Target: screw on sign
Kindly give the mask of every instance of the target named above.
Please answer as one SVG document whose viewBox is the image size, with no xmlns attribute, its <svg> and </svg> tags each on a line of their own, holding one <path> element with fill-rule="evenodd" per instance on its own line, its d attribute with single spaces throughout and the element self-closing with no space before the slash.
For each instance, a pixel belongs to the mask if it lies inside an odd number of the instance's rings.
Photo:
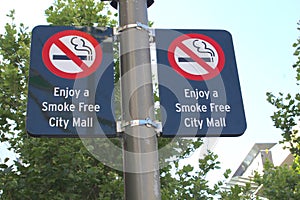
<svg viewBox="0 0 300 200">
<path fill-rule="evenodd" d="M 198 80 L 198 81 L 211 79 L 218 75 L 222 70 L 224 66 L 225 62 L 225 58 L 224 53 L 220 45 L 211 38 L 201 34 L 185 34 L 175 39 L 170 45 L 168 52 L 168 58 L 171 65 L 177 72 L 186 78 L 192 80 Z"/>
<path fill-rule="evenodd" d="M 101 63 L 102 59 L 102 50 L 100 45 L 97 40 L 87 33 L 75 30 L 67 30 L 58 33 L 49 38 L 44 45 L 42 54 L 43 60 L 47 68 L 54 74 L 60 77 L 69 79 L 73 79 L 82 78 L 88 76 L 97 70 Z"/>
</svg>

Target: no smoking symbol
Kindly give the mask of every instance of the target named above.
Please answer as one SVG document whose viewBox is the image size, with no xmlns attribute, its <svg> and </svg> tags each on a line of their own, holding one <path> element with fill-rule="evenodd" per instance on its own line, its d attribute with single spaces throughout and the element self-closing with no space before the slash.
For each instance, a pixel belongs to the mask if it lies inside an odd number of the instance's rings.
<svg viewBox="0 0 300 200">
<path fill-rule="evenodd" d="M 48 39 L 44 45 L 42 54 L 44 63 L 49 70 L 54 74 L 60 77 L 69 79 L 73 79 L 82 78 L 90 75 L 97 70 L 101 63 L 102 59 L 102 50 L 100 44 L 90 35 L 84 32 L 79 31 L 75 30 L 68 30 L 57 33 Z"/>
<path fill-rule="evenodd" d="M 224 66 L 225 62 L 225 58 L 224 53 L 222 49 L 218 43 L 211 38 L 207 36 L 200 34 L 186 34 L 177 38 L 173 41 L 169 47 L 168 52 L 168 58 L 171 65 L 176 71 L 187 79 L 200 81 L 207 80 L 211 79 L 220 74 Z"/>
</svg>

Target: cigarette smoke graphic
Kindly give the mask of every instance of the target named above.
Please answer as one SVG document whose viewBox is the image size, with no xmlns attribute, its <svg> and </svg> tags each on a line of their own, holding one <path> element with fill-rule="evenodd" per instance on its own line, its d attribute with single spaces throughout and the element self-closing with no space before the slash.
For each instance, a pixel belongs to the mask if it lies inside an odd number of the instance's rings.
<svg viewBox="0 0 300 200">
<path fill-rule="evenodd" d="M 199 53 L 207 53 L 211 55 L 211 57 L 214 57 L 215 55 L 214 51 L 206 46 L 208 45 L 203 41 L 199 44 L 199 40 L 194 40 L 193 42 L 193 46 L 196 48 Z"/>
<path fill-rule="evenodd" d="M 192 44 L 196 48 L 197 52 L 201 53 L 202 54 L 207 54 L 211 55 L 209 57 L 201 56 L 200 57 L 203 61 L 208 62 L 214 62 L 215 52 L 207 46 L 207 44 L 203 41 L 200 42 L 197 38 L 196 40 L 194 40 Z M 192 58 L 188 57 L 179 57 L 177 61 L 182 63 L 185 62 L 195 62 Z"/>
<path fill-rule="evenodd" d="M 87 60 L 91 61 L 93 59 L 92 50 L 89 46 L 86 45 L 85 40 L 81 39 L 83 38 L 73 37 L 71 40 L 71 44 L 73 45 L 75 50 L 79 51 L 83 51 L 88 53 Z"/>
</svg>

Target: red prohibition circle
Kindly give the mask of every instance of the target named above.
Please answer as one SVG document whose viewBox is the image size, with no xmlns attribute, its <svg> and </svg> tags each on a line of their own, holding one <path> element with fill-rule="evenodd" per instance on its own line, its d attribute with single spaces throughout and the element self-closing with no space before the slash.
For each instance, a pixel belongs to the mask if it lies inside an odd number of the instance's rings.
<svg viewBox="0 0 300 200">
<path fill-rule="evenodd" d="M 54 74 L 62 78 L 71 79 L 75 79 L 87 77 L 97 70 L 100 65 L 102 61 L 102 50 L 100 45 L 96 39 L 92 36 L 84 32 L 76 30 L 65 30 L 67 31 L 62 31 L 55 34 L 48 39 L 44 45 L 42 52 L 42 55 L 43 61 L 45 65 L 48 69 L 50 71 Z M 94 48 L 95 52 L 95 58 L 93 62 L 89 67 L 66 46 L 60 47 L 59 47 L 65 54 L 69 59 L 73 61 L 76 65 L 82 69 L 82 71 L 77 73 L 75 73 L 65 72 L 57 68 L 53 63 L 51 59 L 50 50 L 52 46 L 52 45 L 61 44 L 60 38 L 62 38 L 66 36 L 78 36 L 83 38 L 87 40 L 91 43 Z"/>
<path fill-rule="evenodd" d="M 202 81 L 211 79 L 215 77 L 220 74 L 220 73 L 223 69 L 225 62 L 225 56 L 223 51 L 221 47 L 216 41 L 209 37 L 205 35 L 201 34 L 192 33 L 190 34 L 185 34 L 175 39 L 170 45 L 168 49 L 168 59 L 172 68 L 178 73 L 184 77 L 190 80 Z M 197 75 L 189 73 L 183 70 L 177 63 L 175 59 L 175 49 L 180 45 L 185 45 L 181 43 L 186 40 L 189 39 L 200 39 L 207 42 L 215 48 L 216 52 L 218 55 L 218 61 L 217 66 L 213 69 L 210 70 L 209 73 L 202 75 Z M 203 61 L 199 58 L 196 59 L 201 61 L 202 62 L 206 62 L 204 61 Z M 192 56 L 190 57 L 196 57 L 194 56 L 190 55 Z"/>
</svg>

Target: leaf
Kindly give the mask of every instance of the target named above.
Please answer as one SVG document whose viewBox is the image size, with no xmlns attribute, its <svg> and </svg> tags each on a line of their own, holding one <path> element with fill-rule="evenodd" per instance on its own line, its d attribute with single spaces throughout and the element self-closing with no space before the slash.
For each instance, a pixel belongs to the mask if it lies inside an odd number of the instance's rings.
<svg viewBox="0 0 300 200">
<path fill-rule="evenodd" d="M 9 161 L 9 158 L 7 156 L 4 160 L 4 164 L 5 163 Z"/>
<path fill-rule="evenodd" d="M 296 43 L 292 43 L 294 44 L 291 46 L 296 47 L 300 44 Z"/>
<path fill-rule="evenodd" d="M 9 167 L 5 164 L 0 164 L 0 168 L 5 169 Z"/>
</svg>

